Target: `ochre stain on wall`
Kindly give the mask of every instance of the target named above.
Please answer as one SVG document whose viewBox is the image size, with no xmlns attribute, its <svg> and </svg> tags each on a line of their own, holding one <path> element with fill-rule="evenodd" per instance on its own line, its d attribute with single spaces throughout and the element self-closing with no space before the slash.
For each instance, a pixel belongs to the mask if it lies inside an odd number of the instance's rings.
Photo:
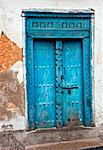
<svg viewBox="0 0 103 150">
<path fill-rule="evenodd" d="M 9 68 L 16 62 L 19 60 L 22 60 L 22 49 L 20 48 L 13 42 L 2 32 L 1 34 L 0 43 L 0 72 L 1 72 Z"/>
</svg>

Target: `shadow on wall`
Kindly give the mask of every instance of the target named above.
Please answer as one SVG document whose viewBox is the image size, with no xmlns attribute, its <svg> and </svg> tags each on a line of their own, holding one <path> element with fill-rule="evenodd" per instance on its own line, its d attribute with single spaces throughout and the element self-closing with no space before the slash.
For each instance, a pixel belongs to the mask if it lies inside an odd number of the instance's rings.
<svg viewBox="0 0 103 150">
<path fill-rule="evenodd" d="M 24 93 L 23 82 L 23 78 L 21 82 L 18 79 L 18 73 L 22 75 L 20 76 L 23 76 L 22 59 L 22 49 L 21 49 L 13 42 L 2 32 L 0 40 L 0 121 L 4 121 L 4 120 L 8 121 L 12 118 L 14 118 L 18 116 L 24 116 Z M 16 69 L 13 70 L 13 67 L 14 65 Z M 18 64 L 20 64 L 19 66 L 18 68 Z M 17 69 L 16 67 L 17 65 Z"/>
</svg>

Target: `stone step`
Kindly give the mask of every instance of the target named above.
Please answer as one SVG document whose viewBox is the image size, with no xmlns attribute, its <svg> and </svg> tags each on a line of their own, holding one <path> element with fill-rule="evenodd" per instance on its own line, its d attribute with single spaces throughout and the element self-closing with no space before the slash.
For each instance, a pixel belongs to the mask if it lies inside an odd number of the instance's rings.
<svg viewBox="0 0 103 150">
<path fill-rule="evenodd" d="M 100 129 L 95 128 L 91 127 L 93 128 L 75 127 L 77 128 L 73 128 L 67 129 L 69 128 L 55 129 L 57 128 L 51 129 L 37 129 L 32 131 L 26 132 L 26 135 L 24 139 L 23 140 L 23 144 L 24 142 L 26 146 L 29 145 L 30 142 L 32 144 L 30 145 L 50 143 L 64 141 L 70 141 L 81 140 L 85 139 L 89 140 L 87 139 L 99 138 L 101 134 L 101 138 L 103 134 L 103 129 L 100 130 Z"/>
<path fill-rule="evenodd" d="M 82 140 L 68 141 L 56 142 L 52 143 L 38 144 L 30 146 L 28 146 L 30 145 L 26 146 L 26 150 L 91 150 L 89 149 L 93 148 L 93 150 L 97 150 L 94 148 L 98 147 L 102 147 L 103 149 L 103 144 L 100 140 L 99 138 L 94 138 L 96 139 L 88 139 L 88 140 L 86 139 Z"/>
</svg>

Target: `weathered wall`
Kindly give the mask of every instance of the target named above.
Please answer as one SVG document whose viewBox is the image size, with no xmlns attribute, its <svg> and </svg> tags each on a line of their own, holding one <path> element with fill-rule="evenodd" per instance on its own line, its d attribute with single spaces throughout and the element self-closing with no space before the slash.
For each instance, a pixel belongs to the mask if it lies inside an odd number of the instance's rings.
<svg viewBox="0 0 103 150">
<path fill-rule="evenodd" d="M 2 129 L 7 125 L 12 126 L 12 128 L 24 129 L 24 118 L 25 110 L 24 104 L 25 106 L 24 97 L 24 92 L 23 79 L 23 75 L 22 56 L 22 49 L 21 49 L 13 42 L 2 32 L 0 40 L 0 128 Z"/>
<path fill-rule="evenodd" d="M 22 9 L 27 8 L 46 8 L 51 9 L 49 8 L 56 9 L 84 9 L 93 8 L 95 11 L 95 32 L 94 41 L 93 60 L 93 109 L 94 121 L 96 125 L 102 125 L 103 121 L 103 93 L 102 95 L 103 87 L 103 41 L 103 9 L 102 11 L 103 5 L 103 1 L 101 0 L 56 0 L 55 1 L 51 0 L 33 0 L 29 1 L 21 0 L 23 1 L 13 0 L 1 0 L 0 5 L 0 31 L 4 31 L 9 38 L 19 45 L 19 47 L 22 47 L 22 22 L 21 13 Z M 21 79 L 23 74 L 21 72 L 21 77 L 19 76 Z M 23 122 L 24 121 L 21 121 L 21 125 Z M 19 126 L 20 128 L 20 123 Z"/>
<path fill-rule="evenodd" d="M 0 72 L 1 72 L 8 69 L 9 68 L 15 63 L 19 60 L 23 61 L 22 60 L 22 49 L 21 49 L 13 42 L 2 32 L 1 34 L 0 43 Z"/>
</svg>

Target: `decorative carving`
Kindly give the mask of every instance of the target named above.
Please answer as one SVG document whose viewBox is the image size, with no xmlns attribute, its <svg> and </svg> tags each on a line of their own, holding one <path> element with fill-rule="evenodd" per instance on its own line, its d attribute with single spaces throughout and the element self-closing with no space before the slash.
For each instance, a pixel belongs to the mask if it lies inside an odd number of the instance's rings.
<svg viewBox="0 0 103 150">
<path fill-rule="evenodd" d="M 90 68 L 87 66 L 90 66 L 90 53 L 88 52 L 89 48 L 89 38 L 84 38 L 83 41 L 84 49 L 85 49 L 83 53 L 84 57 L 83 56 L 84 60 L 84 71 L 85 69 L 84 78 L 84 82 L 85 80 L 84 85 L 85 89 L 84 90 L 84 95 L 85 109 L 85 117 L 86 115 L 85 119 L 85 123 L 86 125 L 90 125 L 90 124 L 92 121 L 92 94 L 91 96 L 92 91 L 89 90 L 91 90 L 90 87 Z"/>
<path fill-rule="evenodd" d="M 38 22 L 33 22 L 32 25 L 33 28 L 38 28 Z"/>
<path fill-rule="evenodd" d="M 56 123 L 57 127 L 61 127 L 62 125 L 62 92 L 61 83 L 62 69 L 62 53 L 61 48 L 62 50 L 62 42 L 60 41 L 56 41 Z"/>
<path fill-rule="evenodd" d="M 62 22 L 47 22 L 49 21 L 45 22 L 47 21 L 43 22 L 44 21 L 40 22 L 39 21 L 37 22 L 38 21 L 34 22 L 33 20 L 32 25 L 33 28 L 41 29 L 39 28 L 52 29 L 68 29 L 66 30 L 74 29 L 78 30 L 76 29 L 86 29 L 87 27 L 84 22 L 79 21 L 73 22 L 66 22 L 68 21 Z"/>
<path fill-rule="evenodd" d="M 62 24 L 62 28 L 68 28 L 68 24 L 63 22 Z"/>
<path fill-rule="evenodd" d="M 53 28 L 53 23 L 52 22 L 48 22 L 47 24 L 47 28 Z"/>
<path fill-rule="evenodd" d="M 78 30 L 77 26 L 77 22 L 76 24 L 72 22 L 70 22 L 68 26 L 71 30 L 72 29 L 76 27 Z"/>
<path fill-rule="evenodd" d="M 61 23 L 60 22 L 56 22 L 55 28 L 59 29 L 60 27 L 61 29 Z"/>
<path fill-rule="evenodd" d="M 34 94 L 34 77 L 33 66 L 34 68 L 33 64 L 34 66 L 33 61 L 33 49 L 32 51 L 33 44 L 33 40 L 32 38 L 28 36 L 26 40 L 27 40 L 26 45 L 26 49 L 27 47 L 26 52 L 26 70 L 27 74 L 26 79 L 26 87 L 27 93 L 28 105 L 29 115 L 28 113 L 29 123 L 29 127 L 30 129 L 34 129 L 35 127 L 35 117 L 34 119 L 35 115 L 35 111 L 34 107 L 35 103 Z"/>
<path fill-rule="evenodd" d="M 44 22 L 40 22 L 40 28 L 46 28 L 46 23 Z"/>
</svg>

